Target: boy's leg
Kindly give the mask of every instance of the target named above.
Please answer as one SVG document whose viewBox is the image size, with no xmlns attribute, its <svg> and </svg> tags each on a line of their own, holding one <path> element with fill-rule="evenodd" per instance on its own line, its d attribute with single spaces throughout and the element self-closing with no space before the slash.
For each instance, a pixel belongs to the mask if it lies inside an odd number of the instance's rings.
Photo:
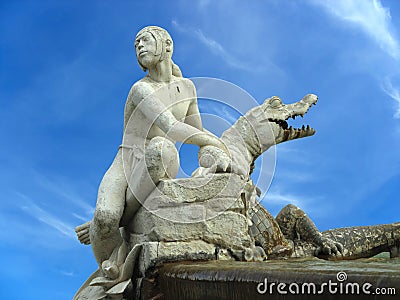
<svg viewBox="0 0 400 300">
<path fill-rule="evenodd" d="M 90 241 L 92 245 L 92 249 L 96 259 L 100 267 L 105 260 L 109 259 L 113 251 L 121 245 L 122 239 L 119 228 L 120 219 L 124 210 L 125 194 L 127 186 L 127 182 L 123 170 L 121 155 L 121 151 L 119 151 L 112 164 L 103 177 L 99 189 L 94 217 L 90 225 Z"/>
<path fill-rule="evenodd" d="M 124 226 L 130 222 L 136 212 L 149 195 L 156 187 L 161 178 L 175 178 L 178 172 L 179 166 L 179 156 L 175 146 L 170 140 L 160 137 L 154 137 L 149 143 L 146 148 L 144 157 L 136 163 L 131 173 L 129 180 L 129 185 L 126 191 L 126 207 L 120 224 Z"/>
</svg>

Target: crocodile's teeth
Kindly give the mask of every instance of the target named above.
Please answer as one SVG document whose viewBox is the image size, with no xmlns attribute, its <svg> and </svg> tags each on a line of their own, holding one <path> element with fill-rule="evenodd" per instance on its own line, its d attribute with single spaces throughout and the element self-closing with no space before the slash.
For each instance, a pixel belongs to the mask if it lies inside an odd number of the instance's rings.
<svg viewBox="0 0 400 300">
<path fill-rule="evenodd" d="M 311 129 L 309 124 L 308 126 L 307 124 L 306 130 L 309 131 Z"/>
<path fill-rule="evenodd" d="M 303 125 L 301 129 L 304 131 L 305 130 L 305 126 Z"/>
<path fill-rule="evenodd" d="M 290 127 L 289 138 L 289 139 L 293 139 L 295 138 L 297 134 L 297 130 L 292 127 Z"/>
</svg>

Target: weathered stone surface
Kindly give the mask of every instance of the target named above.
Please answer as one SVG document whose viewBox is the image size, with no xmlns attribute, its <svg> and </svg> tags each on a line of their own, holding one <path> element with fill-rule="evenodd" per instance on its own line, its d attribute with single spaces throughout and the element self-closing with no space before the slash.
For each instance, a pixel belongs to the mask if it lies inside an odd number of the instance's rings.
<svg viewBox="0 0 400 300">
<path fill-rule="evenodd" d="M 140 208 L 127 229 L 132 233 L 130 242 L 151 241 L 187 241 L 199 239 L 233 248 L 241 249 L 249 245 L 248 227 L 244 216 L 245 208 L 241 195 L 243 186 L 243 182 L 238 175 L 224 174 L 217 174 L 209 178 L 198 178 L 167 180 L 160 182 L 158 188 L 148 198 L 144 207 Z M 230 232 L 228 239 L 223 236 Z"/>
<path fill-rule="evenodd" d="M 245 247 L 249 247 L 252 241 L 249 235 L 247 221 L 245 216 L 239 213 L 228 211 L 221 213 L 212 219 L 205 221 L 190 223 L 178 223 L 161 218 L 146 210 L 143 209 L 138 213 L 137 218 L 133 224 L 136 224 L 135 233 L 131 234 L 131 242 L 139 243 L 143 241 L 167 241 L 171 242 L 178 241 L 187 241 L 199 239 L 228 248 L 241 249 Z"/>
<path fill-rule="evenodd" d="M 256 203 L 250 207 L 248 213 L 251 217 L 252 224 L 249 229 L 250 234 L 257 242 L 257 243 L 263 247 L 268 255 L 269 256 L 289 256 L 294 248 L 290 246 L 282 233 L 278 224 L 274 217 L 259 203 Z"/>
<path fill-rule="evenodd" d="M 173 223 L 169 226 L 156 226 L 152 228 L 148 235 L 150 240 L 155 241 L 188 241 L 198 239 L 202 239 L 203 236 L 206 229 L 206 225 L 203 221 L 198 223 L 180 224 Z"/>
<path fill-rule="evenodd" d="M 194 218 L 198 214 L 202 213 L 202 209 L 203 207 L 196 204 L 193 204 L 189 206 L 182 206 L 173 208 L 169 208 L 164 211 L 164 216 L 168 216 L 167 213 L 174 219 L 164 218 L 159 215 L 157 211 L 150 211 L 142 207 L 135 216 L 135 217 L 130 224 L 128 230 L 133 233 L 138 234 L 148 234 L 156 227 L 175 228 L 185 230 L 186 225 L 188 229 L 191 226 L 198 226 L 197 223 L 201 223 L 205 218 L 204 217 Z M 175 222 L 174 220 L 183 214 L 187 220 L 189 216 L 193 216 L 193 222 L 189 223 L 188 222 L 182 223 Z"/>
<path fill-rule="evenodd" d="M 168 226 L 181 227 L 183 228 L 193 226 L 199 226 L 195 223 L 202 223 L 219 215 L 221 212 L 230 211 L 241 213 L 244 209 L 243 201 L 239 198 L 238 199 L 230 198 L 224 198 L 222 199 L 211 199 L 201 204 L 193 203 L 151 211 L 144 208 L 140 208 L 134 219 L 132 221 L 129 227 L 129 232 L 142 234 L 149 233 L 154 227 L 161 226 Z M 175 220 L 179 217 L 187 222 L 178 222 Z M 228 206 L 230 207 L 227 209 L 223 209 Z"/>
<path fill-rule="evenodd" d="M 232 197 L 232 195 L 239 194 L 243 188 L 244 183 L 237 174 L 221 173 L 223 174 L 214 174 L 209 177 L 185 178 L 161 180 L 157 187 L 161 193 L 163 197 L 167 197 L 170 201 L 164 204 L 170 206 L 177 203 L 200 202 L 210 199 L 217 198 Z M 150 205 L 149 203 L 154 196 L 149 196 L 145 204 L 146 206 Z"/>
<path fill-rule="evenodd" d="M 208 242 L 227 248 L 239 249 L 243 249 L 250 246 L 252 242 L 248 232 L 248 224 L 245 216 L 241 214 L 236 213 L 227 211 L 227 212 L 222 213 L 215 218 L 210 220 L 206 222 L 206 230 L 203 239 Z"/>
<path fill-rule="evenodd" d="M 139 258 L 139 269 L 141 276 L 145 276 L 146 271 L 161 263 L 170 261 L 191 260 L 210 260 L 216 258 L 215 252 L 216 252 L 215 246 L 200 240 L 194 240 L 189 242 L 152 242 L 144 243 L 142 247 L 142 251 Z"/>
<path fill-rule="evenodd" d="M 167 180 L 162 180 L 157 187 L 147 198 L 143 206 L 147 210 L 160 217 L 166 219 L 179 223 L 191 223 L 209 219 L 214 217 L 225 210 L 231 210 L 244 213 L 244 205 L 240 196 L 245 185 L 245 183 L 237 174 L 215 174 L 209 177 L 186 178 Z M 132 229 L 135 233 L 137 224 L 132 224 Z"/>
<path fill-rule="evenodd" d="M 218 260 L 227 261 L 231 260 L 235 260 L 235 259 L 227 249 L 219 248 L 218 250 L 217 248 L 216 259 Z"/>
</svg>

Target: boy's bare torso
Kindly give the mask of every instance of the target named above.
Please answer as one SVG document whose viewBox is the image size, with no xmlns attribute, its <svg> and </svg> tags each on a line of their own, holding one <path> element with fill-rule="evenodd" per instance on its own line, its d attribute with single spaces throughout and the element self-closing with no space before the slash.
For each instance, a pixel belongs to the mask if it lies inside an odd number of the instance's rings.
<svg viewBox="0 0 400 300">
<path fill-rule="evenodd" d="M 190 80 L 182 78 L 174 77 L 172 81 L 168 83 L 161 82 L 157 82 L 148 77 L 144 77 L 132 87 L 125 105 L 124 116 L 124 144 L 131 144 L 138 139 L 143 140 L 149 140 L 157 136 L 167 137 L 165 132 L 160 129 L 154 122 L 155 120 L 151 120 L 141 111 L 144 109 L 152 109 L 150 101 L 147 101 L 149 96 L 157 98 L 165 107 L 165 109 L 171 112 L 174 116 L 176 120 L 183 122 L 188 115 L 190 104 L 196 101 L 196 94 L 194 86 Z"/>
</svg>

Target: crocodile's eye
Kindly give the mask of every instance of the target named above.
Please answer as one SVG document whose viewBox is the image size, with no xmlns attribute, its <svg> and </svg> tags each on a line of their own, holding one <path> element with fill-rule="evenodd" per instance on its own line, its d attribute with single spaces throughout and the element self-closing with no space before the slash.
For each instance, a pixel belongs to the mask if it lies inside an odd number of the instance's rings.
<svg viewBox="0 0 400 300">
<path fill-rule="evenodd" d="M 270 105 L 273 108 L 278 108 L 282 105 L 282 101 L 278 98 L 275 98 L 271 100 Z"/>
</svg>

